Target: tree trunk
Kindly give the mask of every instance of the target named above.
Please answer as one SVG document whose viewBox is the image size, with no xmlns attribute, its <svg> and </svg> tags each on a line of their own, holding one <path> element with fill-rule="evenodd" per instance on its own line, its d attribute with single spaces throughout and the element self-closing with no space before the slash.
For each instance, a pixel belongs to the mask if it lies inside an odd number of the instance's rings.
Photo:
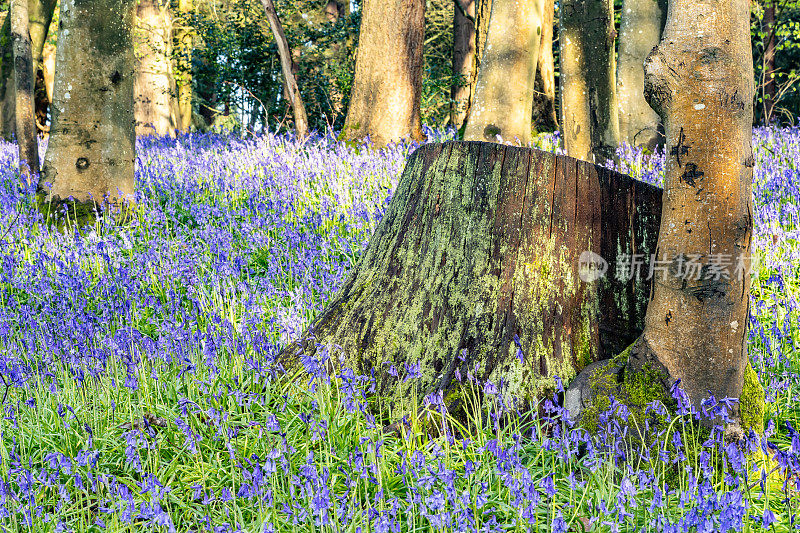
<svg viewBox="0 0 800 533">
<path fill-rule="evenodd" d="M 45 77 L 44 64 L 43 59 L 42 67 L 35 72 L 34 77 L 34 108 L 35 120 L 37 129 L 40 133 L 47 134 L 47 124 L 49 112 L 50 100 L 47 88 L 47 81 Z"/>
<path fill-rule="evenodd" d="M 422 81 L 425 0 L 364 0 L 362 4 L 362 14 L 356 63 L 350 102 L 342 134 L 345 139 L 364 139 L 368 136 L 379 147 L 406 138 L 424 140 L 421 128 L 420 106 Z"/>
<path fill-rule="evenodd" d="M 452 68 L 455 79 L 451 91 L 452 100 L 450 118 L 451 125 L 459 130 L 466 119 L 472 98 L 473 79 L 476 72 L 476 29 L 475 24 L 476 8 L 476 0 L 454 0 L 453 41 L 453 59 Z"/>
<path fill-rule="evenodd" d="M 46 89 L 44 73 L 45 53 L 46 43 L 56 5 L 56 0 L 37 0 L 29 3 L 28 7 L 29 25 L 29 32 L 31 40 L 31 50 L 33 62 L 35 110 L 37 122 L 45 126 L 51 101 Z"/>
<path fill-rule="evenodd" d="M 602 164 L 615 157 L 615 151 L 619 143 L 618 109 L 616 92 L 615 41 L 613 0 L 565 0 L 561 7 L 560 26 L 560 75 L 562 106 L 562 121 L 565 149 L 570 156 Z"/>
<path fill-rule="evenodd" d="M 54 92 L 55 66 L 56 60 L 56 47 L 51 45 L 46 45 L 43 49 L 42 69 L 47 97 L 49 102 L 53 102 Z"/>
<path fill-rule="evenodd" d="M 28 0 L 11 0 L 9 11 L 13 44 L 15 91 L 16 100 L 15 113 L 17 142 L 19 149 L 20 170 L 28 185 L 39 175 L 39 160 L 37 134 L 34 112 L 34 83 L 30 36 L 28 26 L 29 21 L 28 10 Z"/>
<path fill-rule="evenodd" d="M 324 14 L 327 21 L 334 24 L 337 22 L 342 14 L 342 8 L 336 0 L 328 0 L 324 8 Z"/>
<path fill-rule="evenodd" d="M 278 49 L 284 81 L 284 88 L 288 95 L 293 111 L 297 136 L 301 138 L 308 136 L 308 120 L 304 103 L 301 97 L 293 68 L 294 63 L 290 49 L 272 0 L 261 0 L 263 6 Z"/>
<path fill-rule="evenodd" d="M 15 98 L 14 65 L 11 34 L 11 17 L 7 16 L 0 30 L 0 43 L 2 43 L 2 57 L 0 63 L 0 133 L 4 139 L 10 140 L 15 133 L 16 121 L 14 114 L 16 105 Z M 42 66 L 42 54 L 55 7 L 56 0 L 28 0 L 28 27 L 31 40 L 31 50 L 34 73 Z"/>
<path fill-rule="evenodd" d="M 45 136 L 49 136 L 50 127 L 47 122 L 50 117 L 50 108 L 53 98 L 53 92 L 55 65 L 55 60 L 56 46 L 46 43 L 43 49 L 41 68 L 37 71 L 37 79 L 35 84 L 36 102 L 36 115 L 37 129 Z"/>
<path fill-rule="evenodd" d="M 775 33 L 776 29 L 775 18 L 775 0 L 766 0 L 762 25 L 762 32 L 764 32 L 766 41 L 764 48 L 763 67 L 762 66 L 763 78 L 763 124 L 769 124 L 773 118 L 776 97 L 777 95 L 776 85 L 774 77 L 775 71 L 775 62 L 776 44 Z"/>
<path fill-rule="evenodd" d="M 645 330 L 633 349 L 630 363 L 635 370 L 649 363 L 666 372 L 671 383 L 677 379 L 695 406 L 711 392 L 717 399 L 741 397 L 744 373 L 748 364 L 747 339 L 752 221 L 752 166 L 753 69 L 749 28 L 750 12 L 747 0 L 717 0 L 699 3 L 692 0 L 672 0 L 662 41 L 649 55 L 645 64 L 646 80 L 645 95 L 664 121 L 668 151 L 663 209 L 658 241 L 659 259 L 664 259 L 670 268 L 656 280 L 647 309 Z"/>
<path fill-rule="evenodd" d="M 534 88 L 533 119 L 533 129 L 538 132 L 547 131 L 554 131 L 558 129 L 558 121 L 555 103 L 556 96 L 555 79 L 555 68 L 553 52 L 553 36 L 554 0 L 545 0 L 543 15 L 541 38 Z"/>
<path fill-rule="evenodd" d="M 193 11 L 193 0 L 178 0 L 179 18 L 175 19 L 174 33 L 177 46 L 177 52 L 175 69 L 177 74 L 176 79 L 180 122 L 179 127 L 181 131 L 190 131 L 192 124 L 192 66 L 193 38 L 191 24 L 191 15 Z"/>
<path fill-rule="evenodd" d="M 134 79 L 134 115 L 136 122 L 136 135 L 145 135 L 174 136 L 178 123 L 179 113 L 174 79 L 172 71 L 172 18 L 169 11 L 169 4 L 159 0 L 139 0 L 137 7 L 136 29 L 134 35 L 134 45 L 136 57 L 136 75 Z"/>
<path fill-rule="evenodd" d="M 209 59 L 202 54 L 198 54 L 197 59 L 197 69 L 193 78 L 193 102 L 196 102 L 197 108 L 197 115 L 193 117 L 193 123 L 196 128 L 205 131 L 209 130 L 214 123 L 219 113 L 217 106 L 219 103 L 219 94 L 217 88 L 219 80 L 219 74 L 216 67 Z"/>
<path fill-rule="evenodd" d="M 475 0 L 476 9 L 475 32 L 475 41 L 476 51 L 475 56 L 476 62 L 475 75 L 473 79 L 473 85 L 471 89 L 471 94 L 475 94 L 475 85 L 477 82 L 477 73 L 480 69 L 485 49 L 491 15 L 493 0 Z"/>
<path fill-rule="evenodd" d="M 41 193 L 52 212 L 71 197 L 75 201 L 70 210 L 77 218 L 91 217 L 94 205 L 107 199 L 114 204 L 133 200 L 134 182 L 135 137 L 133 107 L 134 56 L 133 37 L 135 22 L 135 0 L 73 0 L 61 3 L 56 63 L 51 133 L 40 182 Z"/>
<path fill-rule="evenodd" d="M 533 91 L 542 26 L 544 0 L 527 0 L 520 2 L 513 0 L 494 0 L 489 25 L 486 48 L 478 74 L 473 107 L 467 122 L 464 139 L 496 142 L 500 138 L 505 141 L 527 144 L 531 138 L 531 111 L 533 103 Z"/>
<path fill-rule="evenodd" d="M 667 0 L 624 0 L 621 18 L 618 60 L 617 81 L 620 138 L 631 145 L 644 147 L 652 150 L 663 145 L 664 137 L 660 119 L 648 104 L 644 97 L 644 71 L 642 65 L 647 56 L 660 40 L 666 16 Z"/>
<path fill-rule="evenodd" d="M 476 141 L 424 145 L 411 155 L 387 211 L 360 260 L 336 297 L 296 343 L 288 345 L 281 357 L 287 366 L 296 365 L 300 347 L 305 356 L 315 356 L 318 345 L 341 345 L 342 352 L 330 351 L 330 362 L 367 374 L 374 369 L 379 380 L 379 394 L 410 398 L 410 385 L 402 381 L 405 365 L 421 365 L 418 395 L 442 388 L 449 392 L 458 388 L 458 375 L 465 379 L 470 371 L 481 380 L 506 383 L 509 394 L 527 401 L 554 387 L 554 375 L 567 380 L 585 365 L 619 349 L 641 332 L 648 287 L 644 278 L 627 281 L 607 278 L 586 284 L 579 277 L 578 260 L 590 251 L 608 258 L 634 250 L 644 253 L 654 248 L 660 208 L 660 190 L 604 168 L 537 150 Z"/>
</svg>

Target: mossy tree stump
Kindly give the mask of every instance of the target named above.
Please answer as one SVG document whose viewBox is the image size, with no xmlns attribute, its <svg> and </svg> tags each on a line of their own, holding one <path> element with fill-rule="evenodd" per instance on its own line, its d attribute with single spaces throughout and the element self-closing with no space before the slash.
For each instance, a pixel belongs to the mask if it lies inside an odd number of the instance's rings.
<svg viewBox="0 0 800 533">
<path fill-rule="evenodd" d="M 454 142 L 423 145 L 410 156 L 392 201 L 362 257 L 339 292 L 299 340 L 283 349 L 283 363 L 296 366 L 299 354 L 312 355 L 322 346 L 331 346 L 330 361 L 337 367 L 350 367 L 357 373 L 377 373 L 380 394 L 409 398 L 444 389 L 447 401 L 458 398 L 458 376 L 465 380 L 469 372 L 482 382 L 503 383 L 507 393 L 524 402 L 553 387 L 555 375 L 568 382 L 586 364 L 617 354 L 641 333 L 649 289 L 646 275 L 626 281 L 615 279 L 615 259 L 622 254 L 647 254 L 655 249 L 661 209 L 661 189 L 582 161 L 537 150 L 480 142 Z M 577 268 L 582 251 L 591 251 L 610 261 L 606 278 L 592 283 L 581 282 Z M 411 365 L 419 365 L 419 379 L 407 382 L 403 379 Z"/>
</svg>

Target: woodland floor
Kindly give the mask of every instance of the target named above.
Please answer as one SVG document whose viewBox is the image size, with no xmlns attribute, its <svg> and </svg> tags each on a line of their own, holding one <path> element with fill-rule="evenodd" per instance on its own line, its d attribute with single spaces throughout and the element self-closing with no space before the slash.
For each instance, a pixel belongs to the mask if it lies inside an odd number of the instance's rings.
<svg viewBox="0 0 800 533">
<path fill-rule="evenodd" d="M 447 427 L 443 435 L 427 436 L 416 418 L 406 436 L 383 436 L 381 428 L 396 415 L 370 393 L 371 379 L 346 373 L 329 377 L 311 360 L 304 375 L 285 381 L 272 361 L 280 346 L 298 335 L 332 295 L 359 256 L 394 190 L 410 146 L 400 146 L 380 152 L 316 138 L 301 144 L 280 136 L 252 138 L 194 135 L 175 140 L 139 140 L 135 218 L 125 226 L 100 222 L 93 231 L 59 233 L 41 224 L 31 195 L 18 189 L 13 145 L 0 145 L 0 370 L 3 417 L 0 421 L 0 528 L 5 531 L 248 531 L 666 531 L 788 530 L 797 523 L 800 500 L 800 402 L 800 129 L 756 130 L 754 246 L 759 265 L 753 278 L 749 347 L 751 359 L 767 392 L 767 434 L 739 444 L 723 442 L 718 433 L 701 436 L 687 413 L 651 430 L 653 445 L 646 449 L 631 449 L 613 416 L 598 438 L 567 426 L 558 407 L 546 401 L 543 417 L 522 418 L 496 400 L 497 384 L 473 383 L 489 400 L 472 406 L 471 428 L 460 428 L 440 412 L 436 396 L 425 399 L 431 418 Z M 623 150 L 621 171 L 656 184 L 661 180 L 663 157 Z M 541 136 L 537 145 L 550 150 L 554 139 Z"/>
</svg>

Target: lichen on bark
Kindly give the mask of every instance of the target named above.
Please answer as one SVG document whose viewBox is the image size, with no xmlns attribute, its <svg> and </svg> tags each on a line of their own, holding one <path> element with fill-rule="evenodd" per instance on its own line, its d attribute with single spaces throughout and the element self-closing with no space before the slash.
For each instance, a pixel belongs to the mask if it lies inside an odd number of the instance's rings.
<svg viewBox="0 0 800 533">
<path fill-rule="evenodd" d="M 619 316 L 620 300 L 633 309 L 648 289 L 644 280 L 585 283 L 578 278 L 578 257 L 585 250 L 610 257 L 627 239 L 626 252 L 651 250 L 653 243 L 636 224 L 657 224 L 660 190 L 587 163 L 541 151 L 480 142 L 458 142 L 422 146 L 410 157 L 393 198 L 370 243 L 340 291 L 298 341 L 287 346 L 279 357 L 286 367 L 296 366 L 302 358 L 317 355 L 319 345 L 333 347 L 330 363 L 365 375 L 375 371 L 379 393 L 401 402 L 442 389 L 446 398 L 460 377 L 474 376 L 482 385 L 488 381 L 502 386 L 502 393 L 525 405 L 555 387 L 555 375 L 569 381 L 585 364 L 601 359 L 613 350 L 618 339 L 634 340 L 641 329 L 641 317 Z M 404 381 L 408 368 L 418 365 L 418 379 Z"/>
</svg>

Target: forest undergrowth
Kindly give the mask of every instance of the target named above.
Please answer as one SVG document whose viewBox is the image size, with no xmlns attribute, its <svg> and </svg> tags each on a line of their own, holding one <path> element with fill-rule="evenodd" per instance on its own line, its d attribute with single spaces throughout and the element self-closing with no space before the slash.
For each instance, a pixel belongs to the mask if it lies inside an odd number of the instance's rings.
<svg viewBox="0 0 800 533">
<path fill-rule="evenodd" d="M 684 404 L 666 423 L 652 427 L 649 447 L 635 446 L 624 434 L 625 407 L 612 404 L 596 437 L 568 424 L 556 396 L 542 400 L 538 416 L 525 416 L 504 403 L 500 384 L 474 382 L 468 428 L 448 417 L 439 395 L 429 395 L 403 435 L 383 433 L 383 425 L 402 416 L 370 393 L 374 378 L 346 371 L 328 376 L 323 359 L 307 359 L 302 373 L 288 380 L 273 362 L 280 347 L 299 334 L 320 311 L 359 256 L 387 206 L 412 145 L 397 145 L 381 151 L 318 137 L 301 142 L 285 136 L 240 137 L 194 134 L 172 139 L 140 138 L 136 168 L 137 206 L 125 225 L 101 219 L 92 230 L 59 232 L 42 224 L 32 194 L 20 189 L 14 145 L 0 145 L 0 395 L 0 528 L 4 531 L 352 532 L 471 531 L 788 531 L 800 526 L 800 402 L 800 129 L 757 129 L 755 133 L 753 276 L 749 338 L 750 357 L 767 394 L 766 432 L 735 443 L 724 440 L 722 431 L 699 432 L 694 411 Z M 660 183 L 664 157 L 621 148 L 619 169 L 647 182 Z M 558 139 L 542 135 L 536 146 L 553 151 Z M 704 409 L 718 414 L 726 402 L 708 402 Z M 449 134 L 427 131 L 431 140 L 445 140 Z M 404 379 L 414 379 L 416 368 L 408 367 Z"/>
</svg>

